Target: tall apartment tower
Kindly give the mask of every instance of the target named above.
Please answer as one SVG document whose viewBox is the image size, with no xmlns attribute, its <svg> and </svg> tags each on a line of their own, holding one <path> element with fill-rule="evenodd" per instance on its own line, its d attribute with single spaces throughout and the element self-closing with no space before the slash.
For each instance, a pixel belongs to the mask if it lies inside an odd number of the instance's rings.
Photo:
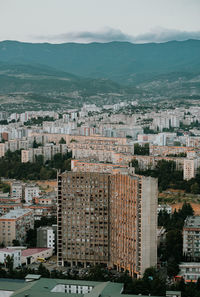
<svg viewBox="0 0 200 297">
<path fill-rule="evenodd" d="M 113 174 L 89 172 L 66 172 L 58 176 L 58 265 L 83 266 L 100 263 L 108 265 L 110 267 L 115 267 L 119 270 L 128 270 L 132 276 L 136 275 L 140 278 L 146 268 L 157 265 L 157 242 L 156 238 L 157 226 L 157 180 L 153 178 L 140 176 L 126 172 L 122 173 Z"/>
</svg>

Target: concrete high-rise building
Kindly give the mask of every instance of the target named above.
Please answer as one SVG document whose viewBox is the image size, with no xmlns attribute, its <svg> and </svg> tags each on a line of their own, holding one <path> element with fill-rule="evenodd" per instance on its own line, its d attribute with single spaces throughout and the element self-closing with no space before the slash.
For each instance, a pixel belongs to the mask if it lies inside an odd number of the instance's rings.
<svg viewBox="0 0 200 297">
<path fill-rule="evenodd" d="M 183 176 L 184 180 L 189 180 L 193 178 L 195 178 L 197 170 L 199 164 L 197 163 L 199 163 L 197 159 L 184 159 L 184 161 Z"/>
<path fill-rule="evenodd" d="M 109 241 L 109 197 L 110 199 L 109 190 L 110 177 L 108 174 L 90 173 L 79 173 L 67 172 L 58 176 L 58 228 L 57 235 L 58 247 L 57 252 L 59 265 L 86 265 L 100 263 L 108 264 L 109 259 L 109 249 L 108 245 Z"/>
<path fill-rule="evenodd" d="M 157 265 L 157 240 L 156 236 L 157 228 L 157 180 L 150 177 L 139 176 L 129 172 L 113 174 L 109 173 L 85 172 L 66 172 L 58 176 L 58 265 L 83 266 L 91 265 L 101 263 L 111 267 L 115 267 L 119 270 L 128 270 L 132 276 L 134 275 L 141 276 L 146 268 Z"/>
</svg>

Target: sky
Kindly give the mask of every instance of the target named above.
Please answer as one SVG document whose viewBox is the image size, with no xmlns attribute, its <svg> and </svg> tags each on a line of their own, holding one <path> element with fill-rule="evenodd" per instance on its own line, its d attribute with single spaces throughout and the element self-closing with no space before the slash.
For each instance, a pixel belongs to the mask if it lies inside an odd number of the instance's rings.
<svg viewBox="0 0 200 297">
<path fill-rule="evenodd" d="M 0 0 L 0 41 L 7 40 L 16 40 L 28 42 L 48 42 L 53 43 L 76 42 L 86 43 L 91 42 L 128 41 L 135 43 L 158 42 L 163 42 L 171 40 L 175 40 L 200 39 L 200 0 Z"/>
</svg>

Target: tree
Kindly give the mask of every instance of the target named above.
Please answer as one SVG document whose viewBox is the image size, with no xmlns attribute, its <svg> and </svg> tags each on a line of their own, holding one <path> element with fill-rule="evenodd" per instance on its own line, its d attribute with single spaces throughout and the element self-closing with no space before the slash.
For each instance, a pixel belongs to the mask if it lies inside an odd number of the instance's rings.
<svg viewBox="0 0 200 297">
<path fill-rule="evenodd" d="M 37 142 L 34 138 L 33 144 L 33 148 L 38 148 L 38 147 L 43 145 L 41 143 L 37 143 Z"/>
<path fill-rule="evenodd" d="M 40 264 L 38 268 L 38 274 L 42 276 L 43 277 L 49 278 L 50 277 L 50 273 L 48 269 L 41 263 Z"/>
<path fill-rule="evenodd" d="M 189 204 L 191 203 L 184 202 L 183 206 L 182 207 L 179 211 L 179 215 L 182 217 L 183 221 L 185 220 L 187 216 L 192 216 L 194 215 L 194 211 L 191 205 Z"/>
<path fill-rule="evenodd" d="M 167 233 L 166 238 L 166 246 L 167 258 L 175 261 L 178 263 L 179 263 L 182 257 L 182 247 L 183 241 L 182 234 L 180 230 L 171 230 Z"/>
<path fill-rule="evenodd" d="M 35 227 L 34 229 L 30 229 L 27 231 L 26 238 L 26 244 L 30 247 L 36 247 L 37 237 L 37 231 Z"/>
<path fill-rule="evenodd" d="M 6 260 L 6 264 L 5 262 L 7 269 L 8 267 L 9 272 L 12 272 L 13 270 L 14 259 L 13 256 L 7 255 Z"/>
<path fill-rule="evenodd" d="M 176 261 L 168 261 L 167 268 L 167 273 L 169 277 L 173 277 L 177 275 L 179 271 L 179 266 Z"/>
<path fill-rule="evenodd" d="M 64 138 L 62 137 L 59 142 L 59 144 L 66 144 L 66 142 Z"/>
<path fill-rule="evenodd" d="M 97 265 L 95 266 L 90 268 L 88 276 L 88 280 L 95 281 L 103 281 L 105 280 L 104 275 L 104 269 L 100 266 L 102 265 Z"/>
<path fill-rule="evenodd" d="M 20 246 L 20 244 L 19 240 L 15 239 L 12 241 L 12 245 L 15 246 Z"/>
<path fill-rule="evenodd" d="M 35 162 L 39 164 L 39 165 L 43 165 L 44 161 L 44 156 L 42 155 L 36 155 L 35 158 Z"/>
<path fill-rule="evenodd" d="M 46 180 L 50 178 L 51 177 L 51 173 L 47 168 L 43 167 L 40 169 L 40 179 L 42 180 Z"/>
<path fill-rule="evenodd" d="M 133 166 L 136 170 L 139 169 L 139 165 L 138 160 L 134 159 L 131 161 L 132 168 Z"/>
<path fill-rule="evenodd" d="M 200 190 L 199 184 L 196 182 L 195 183 L 191 185 L 191 193 L 194 194 L 199 194 Z"/>
<path fill-rule="evenodd" d="M 137 143 L 134 145 L 134 154 L 137 155 L 149 155 L 149 144 L 147 143 L 143 146 L 142 146 Z"/>
</svg>

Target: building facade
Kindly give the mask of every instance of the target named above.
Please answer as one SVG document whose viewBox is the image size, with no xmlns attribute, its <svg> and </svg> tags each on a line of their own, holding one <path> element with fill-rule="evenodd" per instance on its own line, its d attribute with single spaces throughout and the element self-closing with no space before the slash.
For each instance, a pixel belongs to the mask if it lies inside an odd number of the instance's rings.
<svg viewBox="0 0 200 297">
<path fill-rule="evenodd" d="M 183 229 L 183 254 L 188 257 L 190 257 L 193 259 L 200 259 L 200 216 L 190 216 L 186 218 Z"/>
<path fill-rule="evenodd" d="M 29 229 L 33 229 L 34 225 L 34 221 L 33 212 L 30 210 L 17 208 L 19 209 L 15 209 L 0 217 L 0 243 L 2 243 L 7 246 L 12 244 L 12 240 L 17 239 L 22 245 L 25 241 L 26 235 L 26 233 Z"/>
<path fill-rule="evenodd" d="M 56 242 L 56 237 L 57 229 L 57 225 L 52 225 L 54 226 L 47 226 L 39 227 L 37 230 L 37 247 L 43 248 L 41 247 L 53 248 L 55 252 Z"/>
<path fill-rule="evenodd" d="M 9 248 L 1 248 L 0 251 L 0 263 L 4 265 L 6 265 L 7 258 L 8 256 L 13 259 L 13 268 L 15 268 L 21 266 L 21 250 L 17 250 Z"/>
<path fill-rule="evenodd" d="M 83 266 L 91 265 L 99 263 L 104 264 L 110 267 L 115 267 L 119 270 L 127 270 L 133 275 L 141 276 L 146 268 L 151 266 L 155 266 L 157 262 L 157 240 L 156 236 L 157 232 L 157 180 L 153 178 L 138 176 L 131 172 L 112 174 L 92 172 L 66 172 L 58 176 L 58 265 Z"/>
</svg>

